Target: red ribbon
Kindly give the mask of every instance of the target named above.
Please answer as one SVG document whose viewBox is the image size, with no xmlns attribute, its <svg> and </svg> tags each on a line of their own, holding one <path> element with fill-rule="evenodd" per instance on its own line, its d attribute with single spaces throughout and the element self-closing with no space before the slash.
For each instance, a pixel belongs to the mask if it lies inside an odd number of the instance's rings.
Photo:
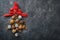
<svg viewBox="0 0 60 40">
<path fill-rule="evenodd" d="M 14 4 L 13 8 L 11 8 L 8 14 L 4 14 L 5 18 L 6 17 L 12 16 L 16 14 L 23 16 L 21 17 L 28 17 L 28 14 L 24 13 L 23 13 L 21 9 L 19 9 L 18 5 L 15 1 Z"/>
</svg>

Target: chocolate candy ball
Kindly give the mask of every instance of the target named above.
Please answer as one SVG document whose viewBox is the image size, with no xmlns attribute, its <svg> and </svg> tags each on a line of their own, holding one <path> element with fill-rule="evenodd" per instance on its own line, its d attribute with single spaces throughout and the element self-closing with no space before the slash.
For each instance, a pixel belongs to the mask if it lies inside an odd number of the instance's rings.
<svg viewBox="0 0 60 40">
<path fill-rule="evenodd" d="M 19 22 L 19 19 L 16 19 L 15 22 Z"/>
<path fill-rule="evenodd" d="M 18 33 L 15 33 L 15 37 L 18 37 Z"/>
<path fill-rule="evenodd" d="M 26 27 L 26 25 L 22 25 L 24 26 L 21 28 L 25 29 Z"/>
<path fill-rule="evenodd" d="M 16 28 L 17 32 L 19 29 L 20 28 Z"/>
<path fill-rule="evenodd" d="M 10 20 L 10 24 L 14 24 L 14 20 Z"/>
<path fill-rule="evenodd" d="M 15 33 L 16 31 L 16 29 L 13 29 L 12 32 Z"/>
<path fill-rule="evenodd" d="M 23 29 L 23 26 L 21 25 L 20 24 L 19 29 Z"/>
<path fill-rule="evenodd" d="M 15 27 L 16 26 L 12 25 L 12 29 L 15 29 Z"/>
<path fill-rule="evenodd" d="M 18 19 L 22 19 L 22 16 L 20 15 L 19 14 Z"/>
<path fill-rule="evenodd" d="M 8 25 L 8 29 L 11 29 L 11 25 Z"/>
<path fill-rule="evenodd" d="M 12 19 L 15 19 L 15 16 L 12 16 Z"/>
<path fill-rule="evenodd" d="M 18 24 L 16 22 L 15 27 L 18 27 Z"/>
</svg>

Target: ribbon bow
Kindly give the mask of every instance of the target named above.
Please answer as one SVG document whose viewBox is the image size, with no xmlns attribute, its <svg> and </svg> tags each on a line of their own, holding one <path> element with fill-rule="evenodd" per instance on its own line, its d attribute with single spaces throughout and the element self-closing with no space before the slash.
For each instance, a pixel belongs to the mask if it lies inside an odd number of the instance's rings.
<svg viewBox="0 0 60 40">
<path fill-rule="evenodd" d="M 5 17 L 9 17 L 14 15 L 17 14 L 22 16 L 23 17 L 28 17 L 28 14 L 22 12 L 21 8 L 20 10 L 18 5 L 15 1 L 14 3 L 14 6 L 10 9 L 8 14 L 4 14 Z"/>
</svg>

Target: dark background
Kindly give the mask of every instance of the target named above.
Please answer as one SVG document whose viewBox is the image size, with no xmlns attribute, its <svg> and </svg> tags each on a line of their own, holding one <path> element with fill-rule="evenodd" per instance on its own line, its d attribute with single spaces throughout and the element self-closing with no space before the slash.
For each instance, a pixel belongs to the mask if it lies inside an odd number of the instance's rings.
<svg viewBox="0 0 60 40">
<path fill-rule="evenodd" d="M 60 40 L 60 0 L 0 0 L 0 40 Z M 28 30 L 26 30 L 21 33 L 19 33 L 19 37 L 18 38 L 14 37 L 14 36 L 11 32 L 6 29 L 6 28 L 8 24 L 8 22 L 10 18 L 7 18 L 3 16 L 3 14 L 8 13 L 9 9 L 13 6 L 13 2 L 16 1 L 19 5 L 23 11 L 23 12 L 27 12 L 29 16 L 29 17 L 25 19 L 27 21 L 26 25 L 27 23 Z"/>
</svg>

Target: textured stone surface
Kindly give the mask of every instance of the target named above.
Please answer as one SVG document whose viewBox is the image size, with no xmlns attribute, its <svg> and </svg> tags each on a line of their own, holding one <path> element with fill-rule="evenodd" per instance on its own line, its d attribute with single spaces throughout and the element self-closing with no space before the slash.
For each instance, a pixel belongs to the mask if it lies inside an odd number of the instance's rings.
<svg viewBox="0 0 60 40">
<path fill-rule="evenodd" d="M 0 0 L 0 40 L 60 40 L 60 0 Z M 3 17 L 4 12 L 5 13 L 8 13 L 9 9 L 10 8 L 14 5 L 13 4 L 14 1 L 18 2 L 19 5 L 23 11 L 28 13 L 29 15 L 29 17 L 24 20 L 28 20 L 27 21 L 28 30 L 26 30 L 21 33 L 19 33 L 20 35 L 18 38 L 14 37 L 12 33 L 6 29 L 6 27 L 8 24 L 7 20 L 8 22 L 10 18 Z"/>
</svg>

